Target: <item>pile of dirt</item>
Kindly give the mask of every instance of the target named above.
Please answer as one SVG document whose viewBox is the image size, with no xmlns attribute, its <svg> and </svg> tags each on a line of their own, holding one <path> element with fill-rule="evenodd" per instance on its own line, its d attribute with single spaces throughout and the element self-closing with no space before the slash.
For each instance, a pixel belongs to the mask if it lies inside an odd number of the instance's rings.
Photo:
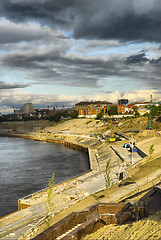
<svg viewBox="0 0 161 240">
<path fill-rule="evenodd" d="M 137 146 L 141 148 L 143 152 L 144 151 L 147 154 L 149 154 L 149 150 L 152 144 L 154 147 L 153 158 L 157 158 L 160 157 L 161 149 L 160 150 L 161 142 L 161 136 L 156 136 L 150 135 L 152 136 L 139 141 L 137 144 Z M 151 130 L 150 133 L 152 133 Z"/>
<path fill-rule="evenodd" d="M 94 119 L 73 119 L 71 120 L 66 121 L 53 125 L 52 127 L 48 127 L 44 130 L 47 130 L 53 132 L 63 132 L 74 133 L 93 134 L 97 133 L 98 134 L 101 130 L 101 132 L 104 131 L 105 125 L 99 121 Z"/>
<path fill-rule="evenodd" d="M 126 224 L 120 225 L 112 224 L 114 225 L 109 225 L 105 226 L 92 234 L 85 237 L 84 240 L 96 240 L 94 239 L 101 240 L 103 239 L 108 240 L 122 240 L 120 239 L 129 240 L 138 240 L 142 239 L 147 240 L 161 239 L 161 212 L 158 212 L 157 214 L 141 220 L 132 223 L 132 222 Z"/>
</svg>

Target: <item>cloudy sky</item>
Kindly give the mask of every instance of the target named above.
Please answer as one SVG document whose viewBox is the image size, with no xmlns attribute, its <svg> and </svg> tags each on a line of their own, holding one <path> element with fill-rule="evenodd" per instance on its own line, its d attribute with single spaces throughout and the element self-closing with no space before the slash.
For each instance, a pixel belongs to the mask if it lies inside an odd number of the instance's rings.
<svg viewBox="0 0 161 240">
<path fill-rule="evenodd" d="M 87 100 L 104 100 L 116 103 L 119 98 L 127 98 L 131 101 L 149 101 L 151 93 L 156 101 L 161 101 L 161 0 L 63 0 L 0 0 L 0 112 L 6 112 L 13 111 L 13 107 L 21 107 L 23 103 L 31 102 L 37 107 L 73 106 L 76 102 Z"/>
</svg>

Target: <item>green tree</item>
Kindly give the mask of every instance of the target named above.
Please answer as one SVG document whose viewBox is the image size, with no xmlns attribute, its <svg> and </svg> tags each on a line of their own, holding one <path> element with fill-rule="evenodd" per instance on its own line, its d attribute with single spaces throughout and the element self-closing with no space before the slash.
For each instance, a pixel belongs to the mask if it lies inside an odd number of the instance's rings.
<svg viewBox="0 0 161 240">
<path fill-rule="evenodd" d="M 26 121 L 28 121 L 35 120 L 33 116 L 23 116 L 23 120 Z"/>
<path fill-rule="evenodd" d="M 101 111 L 97 114 L 96 119 L 101 119 L 103 116 L 103 112 Z"/>
<path fill-rule="evenodd" d="M 70 114 L 70 112 L 69 114 L 67 110 L 63 111 L 65 110 L 58 112 L 57 112 L 52 116 L 49 117 L 49 120 L 52 121 L 59 122 L 63 116 L 63 118 L 68 118 L 70 119 L 71 117 L 73 119 L 78 117 L 78 112 L 76 110 L 72 111 L 74 112 Z"/>
<path fill-rule="evenodd" d="M 70 116 L 72 119 L 78 118 L 78 113 L 75 109 L 74 111 L 71 115 L 70 113 Z"/>
<path fill-rule="evenodd" d="M 152 105 L 151 116 L 153 117 L 158 116 L 161 112 L 161 106 L 158 106 Z"/>
<path fill-rule="evenodd" d="M 61 118 L 61 116 L 62 116 L 60 112 L 59 112 L 57 113 L 56 113 L 52 116 L 49 117 L 49 120 L 52 121 L 59 122 Z"/>
<path fill-rule="evenodd" d="M 67 111 L 62 111 L 61 116 L 63 116 L 65 118 L 69 117 L 68 111 L 66 110 Z"/>
<path fill-rule="evenodd" d="M 115 106 L 111 106 L 108 113 L 109 113 L 110 117 L 112 115 L 118 115 L 118 109 L 116 105 Z"/>
<path fill-rule="evenodd" d="M 138 117 L 140 115 L 138 111 L 138 107 L 137 106 L 133 106 L 134 114 L 135 112 L 135 117 Z"/>
</svg>

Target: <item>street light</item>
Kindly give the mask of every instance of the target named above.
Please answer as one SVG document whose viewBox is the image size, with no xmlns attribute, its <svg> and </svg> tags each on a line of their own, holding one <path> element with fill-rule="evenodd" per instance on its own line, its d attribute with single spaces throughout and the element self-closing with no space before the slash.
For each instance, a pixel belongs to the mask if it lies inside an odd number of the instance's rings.
<svg viewBox="0 0 161 240">
<path fill-rule="evenodd" d="M 133 153 L 133 143 L 134 139 L 133 138 L 133 134 L 132 136 L 132 166 L 134 164 Z"/>
</svg>

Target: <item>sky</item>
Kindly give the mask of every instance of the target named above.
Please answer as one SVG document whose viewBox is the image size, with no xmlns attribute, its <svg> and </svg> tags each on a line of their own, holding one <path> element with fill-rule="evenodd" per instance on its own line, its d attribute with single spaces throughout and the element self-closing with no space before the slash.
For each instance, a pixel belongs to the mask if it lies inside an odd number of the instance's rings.
<svg viewBox="0 0 161 240">
<path fill-rule="evenodd" d="M 149 101 L 152 93 L 153 101 L 161 101 L 161 0 L 63 0 L 0 0 L 0 112 L 3 113 L 13 112 L 13 108 L 20 108 L 25 103 L 33 102 L 35 108 L 54 107 L 71 107 L 81 101 L 92 101 L 97 100 L 106 101 L 117 103 L 118 99 L 125 98 L 129 99 L 129 102 L 138 102 Z"/>
</svg>

